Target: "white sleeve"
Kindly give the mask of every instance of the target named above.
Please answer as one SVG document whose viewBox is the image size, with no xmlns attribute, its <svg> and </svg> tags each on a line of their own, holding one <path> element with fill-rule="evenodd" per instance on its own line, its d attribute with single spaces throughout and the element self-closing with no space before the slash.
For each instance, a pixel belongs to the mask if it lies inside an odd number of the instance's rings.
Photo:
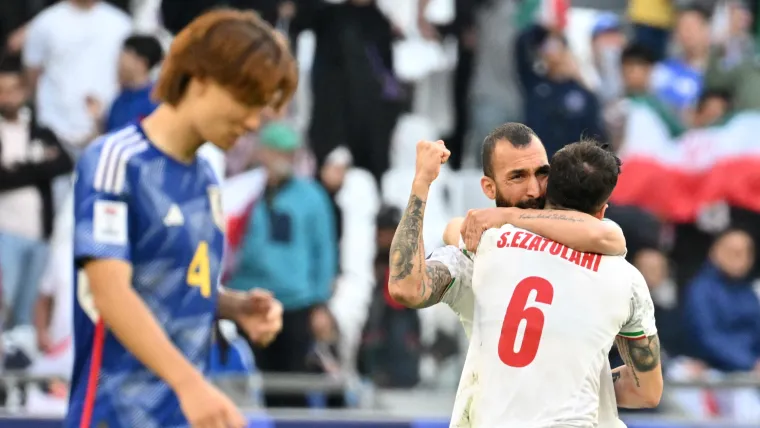
<svg viewBox="0 0 760 428">
<path fill-rule="evenodd" d="M 654 313 L 654 307 L 648 287 L 641 273 L 637 269 L 632 268 L 633 272 L 632 283 L 632 293 L 630 307 L 630 315 L 628 320 L 619 333 L 620 336 L 632 339 L 638 339 L 655 335 L 657 332 Z"/>
<path fill-rule="evenodd" d="M 32 68 L 38 68 L 43 66 L 48 52 L 48 47 L 47 32 L 44 27 L 43 16 L 32 20 L 28 27 L 22 52 L 22 58 L 24 66 Z"/>
<path fill-rule="evenodd" d="M 474 313 L 474 295 L 472 291 L 472 277 L 474 262 L 464 251 L 454 246 L 446 246 L 434 250 L 427 261 L 436 261 L 445 265 L 451 274 L 452 280 L 442 297 L 441 302 L 447 304 L 458 316 L 469 339 L 471 333 Z"/>
</svg>

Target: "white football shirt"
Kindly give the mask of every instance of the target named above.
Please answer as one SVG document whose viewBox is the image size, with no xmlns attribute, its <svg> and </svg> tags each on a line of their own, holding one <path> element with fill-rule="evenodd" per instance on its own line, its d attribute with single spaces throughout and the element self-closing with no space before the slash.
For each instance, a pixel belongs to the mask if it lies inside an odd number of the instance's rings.
<svg viewBox="0 0 760 428">
<path fill-rule="evenodd" d="M 579 252 L 527 231 L 508 225 L 484 232 L 474 264 L 472 287 L 475 300 L 470 350 L 474 356 L 469 364 L 478 385 L 468 398 L 469 426 L 493 428 L 516 426 L 527 428 L 558 427 L 596 427 L 599 422 L 601 375 L 608 370 L 607 355 L 617 334 L 632 338 L 646 337 L 656 333 L 653 305 L 645 281 L 639 272 L 622 257 Z"/>
</svg>

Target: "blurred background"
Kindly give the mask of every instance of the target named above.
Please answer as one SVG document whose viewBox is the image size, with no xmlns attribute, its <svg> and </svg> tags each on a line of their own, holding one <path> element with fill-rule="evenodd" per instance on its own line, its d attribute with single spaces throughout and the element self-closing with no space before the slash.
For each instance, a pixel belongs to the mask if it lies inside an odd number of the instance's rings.
<svg viewBox="0 0 760 428">
<path fill-rule="evenodd" d="M 415 143 L 420 139 L 443 139 L 453 154 L 430 194 L 423 233 L 427 252 L 440 245 L 446 221 L 471 209 L 492 206 L 480 190 L 480 145 L 487 132 L 505 121 L 523 121 L 537 132 L 550 155 L 584 135 L 611 142 L 625 163 L 607 215 L 623 227 L 628 243 L 628 259 L 644 273 L 655 304 L 667 384 L 662 404 L 655 411 L 622 413 L 630 427 L 760 426 L 760 273 L 755 247 L 760 235 L 760 43 L 759 1 L 703 0 L 203 0 L 1 0 L 0 7 L 0 279 L 2 283 L 2 374 L 0 378 L 1 427 L 56 427 L 65 408 L 72 354 L 71 169 L 80 152 L 94 137 L 145 117 L 156 106 L 150 98 L 152 82 L 174 34 L 204 10 L 221 5 L 254 10 L 288 37 L 299 61 L 301 78 L 297 95 L 285 115 L 267 118 L 259 134 L 244 137 L 230 154 L 208 145 L 201 148 L 224 180 L 223 199 L 229 227 L 225 285 L 237 289 L 268 287 L 285 303 L 284 331 L 270 349 L 252 349 L 233 324 L 219 323 L 211 366 L 220 385 L 251 412 L 252 427 L 446 427 L 467 343 L 456 316 L 441 305 L 417 312 L 397 306 L 386 293 L 389 247 L 414 174 Z M 294 200 L 300 208 L 296 214 L 281 209 Z M 613 367 L 621 362 L 613 349 Z"/>
</svg>

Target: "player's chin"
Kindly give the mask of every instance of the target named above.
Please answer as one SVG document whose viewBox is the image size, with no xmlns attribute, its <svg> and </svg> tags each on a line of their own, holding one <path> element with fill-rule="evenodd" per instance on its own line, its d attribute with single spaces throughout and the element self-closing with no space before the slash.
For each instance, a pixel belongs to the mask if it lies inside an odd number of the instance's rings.
<svg viewBox="0 0 760 428">
<path fill-rule="evenodd" d="M 236 136 L 227 136 L 211 139 L 212 144 L 224 151 L 227 151 L 234 147 L 237 142 L 239 138 Z"/>
</svg>

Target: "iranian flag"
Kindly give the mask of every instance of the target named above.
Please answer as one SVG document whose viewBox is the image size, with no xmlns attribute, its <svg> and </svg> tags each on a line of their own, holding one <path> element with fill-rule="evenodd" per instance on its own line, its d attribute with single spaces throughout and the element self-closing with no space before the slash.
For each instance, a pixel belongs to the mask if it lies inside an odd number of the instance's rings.
<svg viewBox="0 0 760 428">
<path fill-rule="evenodd" d="M 702 210 L 720 202 L 733 206 L 760 212 L 760 112 L 747 112 L 735 116 L 725 123 L 713 127 L 689 131 L 677 137 L 672 137 L 668 128 L 659 115 L 646 104 L 632 103 L 626 128 L 625 142 L 620 154 L 623 164 L 622 173 L 611 199 L 615 203 L 623 205 L 635 205 L 657 214 L 660 218 L 677 223 L 693 222 Z"/>
</svg>

